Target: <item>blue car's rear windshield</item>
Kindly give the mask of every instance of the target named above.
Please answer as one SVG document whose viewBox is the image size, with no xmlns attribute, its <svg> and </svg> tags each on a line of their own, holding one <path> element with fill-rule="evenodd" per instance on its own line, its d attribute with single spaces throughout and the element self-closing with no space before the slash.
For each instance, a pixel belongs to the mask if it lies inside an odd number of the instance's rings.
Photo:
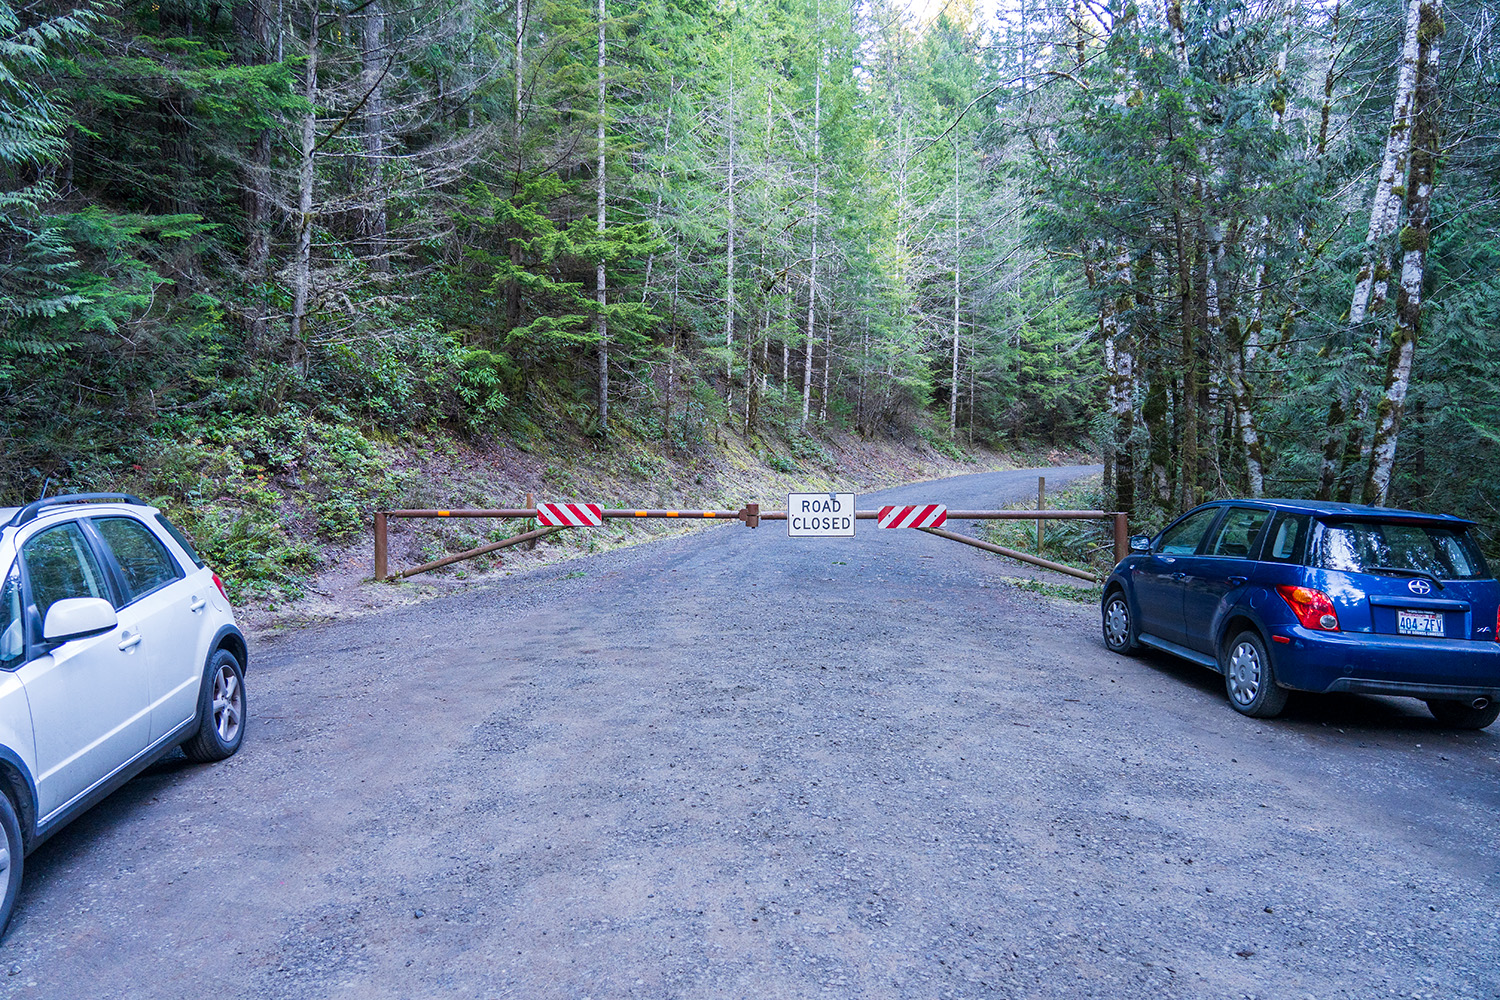
<svg viewBox="0 0 1500 1000">
<path fill-rule="evenodd" d="M 1336 520 L 1322 523 L 1316 535 L 1311 564 L 1325 569 L 1393 575 L 1426 574 L 1445 580 L 1489 579 L 1491 574 L 1482 554 L 1467 528 L 1431 523 Z"/>
</svg>

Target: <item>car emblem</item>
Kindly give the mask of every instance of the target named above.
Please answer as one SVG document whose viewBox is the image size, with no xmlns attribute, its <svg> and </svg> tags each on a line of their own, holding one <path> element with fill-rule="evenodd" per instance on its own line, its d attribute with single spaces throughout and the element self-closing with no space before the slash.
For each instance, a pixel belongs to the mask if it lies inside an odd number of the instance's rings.
<svg viewBox="0 0 1500 1000">
<path fill-rule="evenodd" d="M 1408 589 L 1415 594 L 1422 595 L 1428 594 L 1431 590 L 1431 585 L 1425 579 L 1413 579 L 1408 582 Z"/>
</svg>

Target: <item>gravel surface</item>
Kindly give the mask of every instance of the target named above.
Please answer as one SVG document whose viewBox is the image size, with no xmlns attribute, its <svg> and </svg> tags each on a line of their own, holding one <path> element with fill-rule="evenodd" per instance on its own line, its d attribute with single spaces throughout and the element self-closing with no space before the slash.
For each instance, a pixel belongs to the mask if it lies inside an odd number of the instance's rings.
<svg viewBox="0 0 1500 1000">
<path fill-rule="evenodd" d="M 1500 997 L 1500 854 L 1495 833 L 1500 734 L 1441 731 L 1417 702 L 1357 697 L 1294 699 L 1284 720 L 1246 720 L 1227 708 L 1217 674 L 1162 657 L 1120 658 L 1102 649 L 1096 608 L 1043 598 L 1008 586 L 1006 561 L 932 536 L 860 524 L 857 539 L 789 540 L 778 522 L 751 532 L 738 524 L 520 574 L 486 590 L 275 638 L 251 650 L 247 742 L 231 761 L 202 768 L 171 758 L 131 783 L 35 853 L 0 965 L 0 995 L 34 997 L 647 998 L 914 997 Z M 1028 496 L 1036 472 L 975 475 L 866 497 L 983 506 Z M 1045 470 L 1050 485 L 1091 470 Z"/>
</svg>

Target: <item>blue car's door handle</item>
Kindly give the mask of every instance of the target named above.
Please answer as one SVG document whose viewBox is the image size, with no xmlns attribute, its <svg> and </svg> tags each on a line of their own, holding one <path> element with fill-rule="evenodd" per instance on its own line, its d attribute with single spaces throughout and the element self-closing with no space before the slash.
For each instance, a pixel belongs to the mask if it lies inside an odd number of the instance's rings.
<svg viewBox="0 0 1500 1000">
<path fill-rule="evenodd" d="M 1185 572 L 1179 571 L 1171 574 L 1171 578 L 1174 580 L 1180 581 L 1185 579 L 1187 575 Z"/>
<path fill-rule="evenodd" d="M 1248 582 L 1248 576 L 1230 576 L 1227 581 L 1234 586 L 1239 586 Z"/>
</svg>

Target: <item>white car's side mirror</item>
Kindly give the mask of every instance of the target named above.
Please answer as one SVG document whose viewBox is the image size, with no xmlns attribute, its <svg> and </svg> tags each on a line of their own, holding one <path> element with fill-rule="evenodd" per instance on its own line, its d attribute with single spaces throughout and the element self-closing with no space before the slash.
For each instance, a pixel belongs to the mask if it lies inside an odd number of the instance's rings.
<svg viewBox="0 0 1500 1000">
<path fill-rule="evenodd" d="M 69 598 L 57 601 L 51 605 L 46 616 L 43 629 L 44 640 L 48 642 L 62 642 L 107 631 L 117 626 L 118 620 L 115 610 L 108 601 L 98 598 Z"/>
</svg>

